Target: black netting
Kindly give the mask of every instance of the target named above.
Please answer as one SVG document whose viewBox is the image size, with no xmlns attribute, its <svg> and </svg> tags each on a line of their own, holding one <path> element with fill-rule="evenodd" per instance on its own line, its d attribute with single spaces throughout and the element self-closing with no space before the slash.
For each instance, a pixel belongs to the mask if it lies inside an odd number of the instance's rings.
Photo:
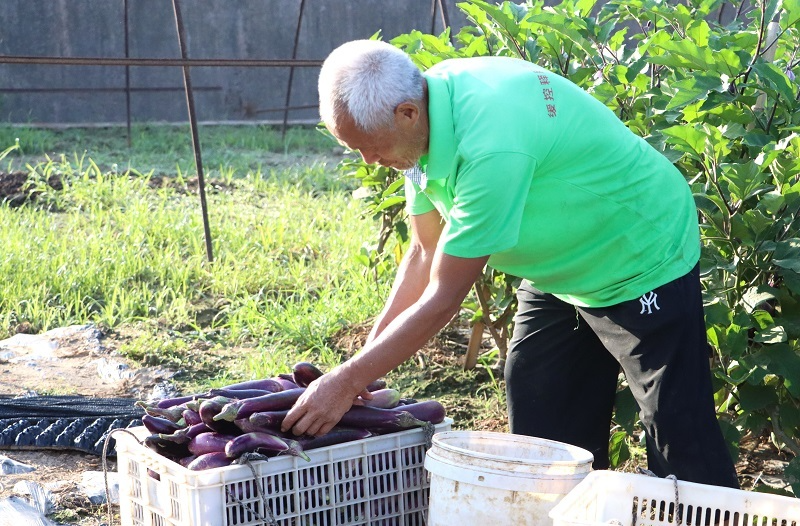
<svg viewBox="0 0 800 526">
<path fill-rule="evenodd" d="M 112 429 L 133 427 L 141 425 L 142 410 L 134 405 L 136 400 L 123 398 L 99 398 L 75 396 L 34 396 L 16 398 L 0 397 L 0 449 L 72 449 L 100 455 L 107 435 Z M 113 439 L 109 444 L 108 455 L 114 455 Z"/>
</svg>

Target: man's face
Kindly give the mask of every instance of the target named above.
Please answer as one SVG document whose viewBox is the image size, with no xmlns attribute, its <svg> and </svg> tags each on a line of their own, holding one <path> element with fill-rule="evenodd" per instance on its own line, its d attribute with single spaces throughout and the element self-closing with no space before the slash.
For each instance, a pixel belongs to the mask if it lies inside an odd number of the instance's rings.
<svg viewBox="0 0 800 526">
<path fill-rule="evenodd" d="M 418 160 L 427 150 L 427 131 L 423 127 L 418 115 L 413 108 L 405 108 L 402 104 L 395 112 L 395 124 L 393 128 L 379 130 L 375 132 L 367 133 L 360 130 L 349 115 L 344 115 L 329 129 L 342 145 L 353 151 L 359 152 L 365 162 L 369 164 L 378 164 L 400 170 L 405 170 L 414 166 Z"/>
</svg>

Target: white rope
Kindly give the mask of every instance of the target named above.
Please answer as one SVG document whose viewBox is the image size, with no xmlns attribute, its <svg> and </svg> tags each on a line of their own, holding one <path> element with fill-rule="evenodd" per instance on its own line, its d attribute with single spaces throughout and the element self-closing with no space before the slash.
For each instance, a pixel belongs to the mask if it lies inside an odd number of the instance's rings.
<svg viewBox="0 0 800 526">
<path fill-rule="evenodd" d="M 677 525 L 682 524 L 682 514 L 680 510 L 679 490 L 678 485 L 678 480 L 676 476 L 671 474 L 663 478 L 672 480 L 674 487 L 674 518 Z M 637 467 L 637 473 L 652 477 L 659 478 L 655 473 L 645 468 Z M 634 510 L 632 525 L 636 526 L 637 518 L 635 511 Z"/>
</svg>

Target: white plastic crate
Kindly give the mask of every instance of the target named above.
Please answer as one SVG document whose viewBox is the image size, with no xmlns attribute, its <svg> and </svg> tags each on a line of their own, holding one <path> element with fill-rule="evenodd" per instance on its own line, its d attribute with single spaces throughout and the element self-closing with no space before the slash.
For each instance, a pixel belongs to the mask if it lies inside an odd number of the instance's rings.
<svg viewBox="0 0 800 526">
<path fill-rule="evenodd" d="M 115 434 L 120 494 L 120 513 L 122 526 L 266 526 L 265 501 L 278 526 L 424 526 L 428 507 L 429 485 L 424 468 L 426 442 L 424 429 L 418 428 L 308 451 L 311 462 L 292 456 L 280 456 L 251 463 L 255 473 L 246 465 L 236 465 L 200 471 L 191 471 L 151 450 L 126 433 Z M 435 426 L 435 432 L 448 431 L 453 421 L 449 418 Z M 141 439 L 149 434 L 144 427 L 131 430 Z M 264 490 L 263 499 L 258 487 Z"/>
<path fill-rule="evenodd" d="M 677 526 L 800 526 L 800 499 L 795 498 L 679 481 L 678 486 L 678 515 L 675 514 L 675 484 L 674 480 L 610 471 L 593 471 L 549 512 L 554 526 Z"/>
</svg>

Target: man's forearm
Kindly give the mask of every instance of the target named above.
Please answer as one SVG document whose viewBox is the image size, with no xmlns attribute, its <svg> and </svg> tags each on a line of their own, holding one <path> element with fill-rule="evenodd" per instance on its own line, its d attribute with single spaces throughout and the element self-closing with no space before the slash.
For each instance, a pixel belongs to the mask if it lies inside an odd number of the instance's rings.
<svg viewBox="0 0 800 526">
<path fill-rule="evenodd" d="M 376 320 L 367 340 L 367 345 L 376 339 L 394 319 L 409 308 L 420 299 L 428 283 L 431 263 L 430 256 L 426 256 L 418 251 L 409 251 L 404 258 L 399 268 L 390 296 L 387 300 L 385 307 Z"/>
<path fill-rule="evenodd" d="M 393 318 L 360 352 L 340 367 L 352 381 L 360 387 L 365 386 L 371 381 L 386 374 L 410 358 L 442 329 L 458 311 L 460 302 L 444 301 L 440 298 L 423 296 L 418 302 Z"/>
</svg>

